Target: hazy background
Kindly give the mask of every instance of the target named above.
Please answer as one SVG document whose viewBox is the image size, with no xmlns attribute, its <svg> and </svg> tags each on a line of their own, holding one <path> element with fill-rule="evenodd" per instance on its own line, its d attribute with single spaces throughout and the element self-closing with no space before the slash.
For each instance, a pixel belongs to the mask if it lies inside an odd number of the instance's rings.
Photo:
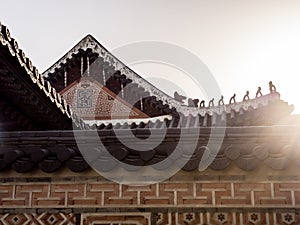
<svg viewBox="0 0 300 225">
<path fill-rule="evenodd" d="M 248 89 L 252 98 L 254 97 L 257 87 L 261 85 L 263 93 L 268 93 L 268 83 L 271 79 L 284 100 L 295 105 L 295 113 L 300 113 L 300 83 L 298 78 L 300 73 L 300 1 L 218 1 L 214 0 L 200 1 L 140 1 L 128 0 L 124 1 L 68 0 L 63 1 L 53 0 L 49 1 L 28 0 L 24 1 L 0 1 L 1 10 L 0 21 L 9 27 L 13 37 L 17 39 L 20 46 L 41 72 L 47 69 L 87 34 L 91 34 L 108 49 L 112 50 L 129 43 L 149 40 L 162 41 L 175 44 L 196 54 L 208 67 L 216 79 L 227 102 L 233 93 L 237 93 L 237 100 L 241 100 Z M 143 77 L 163 77 L 173 81 L 191 97 L 201 97 L 199 90 L 187 81 L 185 75 L 174 69 L 166 66 L 146 63 L 133 66 Z M 164 82 L 159 82 L 159 79 L 150 79 L 161 89 L 172 95 L 174 90 Z"/>
</svg>

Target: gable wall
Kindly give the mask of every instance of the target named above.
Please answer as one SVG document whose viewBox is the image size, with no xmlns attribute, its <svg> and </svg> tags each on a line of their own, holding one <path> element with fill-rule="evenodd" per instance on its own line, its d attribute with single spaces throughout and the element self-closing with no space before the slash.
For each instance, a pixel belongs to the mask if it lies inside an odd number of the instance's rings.
<svg viewBox="0 0 300 225">
<path fill-rule="evenodd" d="M 91 79 L 80 79 L 82 80 L 76 81 L 65 89 L 60 92 L 62 96 L 67 102 L 71 107 L 74 112 L 81 118 L 88 120 L 102 120 L 113 119 L 136 118 L 148 118 L 148 116 L 133 106 L 126 102 L 119 96 L 118 96 L 95 80 Z"/>
</svg>

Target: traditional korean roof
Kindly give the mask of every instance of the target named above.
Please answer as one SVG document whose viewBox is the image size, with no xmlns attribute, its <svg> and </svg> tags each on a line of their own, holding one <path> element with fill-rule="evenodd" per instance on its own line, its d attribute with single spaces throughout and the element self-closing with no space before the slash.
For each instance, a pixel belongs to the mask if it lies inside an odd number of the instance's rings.
<svg viewBox="0 0 300 225">
<path fill-rule="evenodd" d="M 176 111 L 174 107 L 172 107 L 155 96 L 160 95 L 175 100 L 168 96 L 145 80 L 127 67 L 116 58 L 108 51 L 94 38 L 90 35 L 88 35 L 77 44 L 65 55 L 46 71 L 43 74 L 46 80 L 50 81 L 52 85 L 56 88 L 57 92 L 63 91 L 66 86 L 66 81 L 68 86 L 75 81 L 80 79 L 84 76 L 92 77 L 98 82 L 136 108 L 151 117 L 159 116 L 169 114 Z M 97 67 L 99 70 L 92 70 L 88 75 L 83 73 L 90 67 Z"/>
<path fill-rule="evenodd" d="M 114 56 L 93 37 L 91 35 L 87 35 L 67 53 L 47 70 L 43 74 L 46 80 L 49 80 L 59 93 L 66 84 L 66 76 L 70 76 L 68 79 L 70 83 L 84 75 L 84 71 L 88 70 L 93 63 L 99 64 L 99 72 L 93 73 L 88 71 L 88 76 L 91 76 L 118 95 L 125 86 L 128 93 L 122 94 L 123 98 L 128 102 L 134 105 L 137 109 L 141 110 L 150 117 L 166 115 L 172 115 L 174 121 L 184 117 L 183 120 L 194 121 L 197 116 L 200 122 L 198 126 L 209 126 L 222 125 L 226 122 L 228 126 L 257 125 L 268 125 L 274 123 L 280 118 L 287 115 L 291 112 L 293 107 L 282 101 L 279 94 L 275 91 L 263 96 L 258 96 L 253 99 L 248 99 L 238 102 L 233 101 L 232 104 L 217 104 L 216 106 L 200 107 L 197 105 L 185 105 L 181 102 L 173 98 L 154 86 L 131 69 Z M 134 119 L 131 123 L 136 123 Z M 136 102 L 136 99 L 142 100 Z M 272 111 L 272 116 L 269 115 Z M 195 124 L 190 125 L 195 127 Z"/>
<path fill-rule="evenodd" d="M 0 132 L 0 141 L 2 144 L 0 154 L 0 171 L 4 171 L 12 169 L 18 172 L 23 173 L 38 169 L 47 172 L 53 172 L 67 166 L 72 172 L 82 172 L 87 170 L 89 166 L 76 145 L 79 143 L 91 146 L 89 151 L 102 166 L 103 171 L 111 171 L 120 167 L 129 168 L 118 162 L 122 162 L 128 165 L 138 166 L 151 165 L 158 171 L 162 171 L 171 165 L 177 165 L 186 171 L 198 170 L 200 160 L 204 157 L 204 151 L 208 151 L 210 155 L 215 155 L 214 149 L 210 149 L 206 146 L 213 128 L 203 128 L 199 134 L 197 130 L 189 129 L 181 130 L 174 128 L 168 129 L 167 134 L 160 145 L 152 150 L 139 152 L 123 146 L 112 130 L 103 130 L 98 132 L 90 131 L 75 131 L 77 136 L 81 139 L 75 140 L 73 131 L 36 131 L 14 132 Z M 254 170 L 263 166 L 275 170 L 284 170 L 290 167 L 300 167 L 300 155 L 297 149 L 299 149 L 299 126 L 274 126 L 272 127 L 228 127 L 225 131 L 225 137 L 220 149 L 208 168 L 215 170 L 222 170 L 231 167 L 236 167 L 246 171 Z M 192 135 L 200 138 L 195 151 L 191 151 L 189 142 L 185 143 L 186 147 L 179 153 L 172 155 L 181 135 L 188 137 Z M 94 156 L 95 148 L 94 150 L 95 138 L 102 138 L 103 143 L 106 147 L 107 152 L 103 151 Z M 130 130 L 141 138 L 146 138 L 148 135 L 145 129 L 135 128 Z M 162 134 L 162 130 L 156 129 L 154 135 L 158 140 Z M 164 168 L 158 167 L 156 163 L 166 160 Z M 208 154 L 204 158 L 209 159 Z"/>
<path fill-rule="evenodd" d="M 72 129 L 72 121 L 76 123 L 80 127 L 82 126 L 81 122 L 72 112 L 71 108 L 67 105 L 65 100 L 56 91 L 56 89 L 51 86 L 50 82 L 44 80 L 43 76 L 39 72 L 37 68 L 33 66 L 31 61 L 19 47 L 17 41 L 13 38 L 11 36 L 8 28 L 0 23 L 0 89 L 1 95 L 0 99 L 1 117 L 1 121 L 0 122 L 2 130 L 38 130 L 61 129 Z"/>
<path fill-rule="evenodd" d="M 72 69 L 80 57 L 89 56 L 91 64 L 95 57 L 101 57 L 102 61 L 105 62 L 112 75 L 110 81 L 115 78 L 114 84 L 118 81 L 120 83 L 133 85 L 127 90 L 132 90 L 139 98 L 143 98 L 143 109 L 151 117 L 170 115 L 167 120 L 171 127 L 184 124 L 185 127 L 221 125 L 220 121 L 226 121 L 227 126 L 256 125 L 268 125 L 272 124 L 280 118 L 290 113 L 293 108 L 281 100 L 279 93 L 275 92 L 245 101 L 206 107 L 187 106 L 164 93 L 145 80 L 121 62 L 96 41 L 93 37 L 89 35 L 82 40 L 56 63 L 41 75 L 31 62 L 25 55 L 23 50 L 19 49 L 17 42 L 11 37 L 8 28 L 1 24 L 1 65 L 1 82 L 3 95 L 7 101 L 2 100 L 3 113 L 9 114 L 13 121 L 20 113 L 19 124 L 28 117 L 32 121 L 43 122 L 44 129 L 64 129 L 68 126 L 56 126 L 60 123 L 53 122 L 60 119 L 61 123 L 68 121 L 74 121 L 78 124 L 84 125 L 76 115 L 72 115 L 72 110 L 58 92 L 62 90 L 56 81 L 62 78 L 64 72 Z M 120 90 L 116 85 L 108 86 L 111 90 L 118 94 Z M 82 74 L 72 73 L 75 79 Z M 192 122 L 199 116 L 198 125 Z M 188 121 L 181 123 L 175 123 L 180 117 L 182 121 Z M 139 123 L 134 119 L 126 123 Z M 106 123 L 102 125 L 97 122 L 97 126 L 104 127 Z M 58 117 L 54 121 L 50 118 L 55 118 L 56 115 Z M 32 129 L 37 129 L 31 124 Z M 142 124 L 147 124 L 144 120 Z M 93 75 L 99 79 L 99 76 Z M 18 111 L 12 110 L 18 108 Z M 23 129 L 14 127 L 14 129 Z M 47 77 L 45 81 L 43 77 Z M 53 83 L 54 87 L 50 84 Z"/>
<path fill-rule="evenodd" d="M 18 172 L 27 172 L 38 168 L 45 172 L 54 172 L 65 166 L 76 172 L 82 172 L 89 168 L 88 164 L 77 147 L 79 140 L 87 144 L 91 144 L 99 137 L 107 148 L 109 154 L 121 162 L 133 166 L 153 165 L 167 158 L 169 164 L 177 163 L 188 171 L 197 169 L 203 154 L 203 149 L 207 149 L 209 137 L 213 129 L 226 129 L 221 148 L 209 168 L 216 170 L 221 170 L 234 165 L 244 170 L 252 170 L 263 164 L 275 170 L 282 170 L 291 165 L 299 165 L 297 155 L 290 156 L 289 151 L 298 147 L 298 127 L 283 127 L 269 126 L 276 124 L 280 118 L 290 114 L 292 107 L 280 99 L 279 93 L 271 90 L 269 94 L 264 95 L 238 102 L 205 107 L 188 106 L 167 95 L 152 85 L 126 66 L 104 48 L 91 35 L 85 38 L 42 75 L 38 71 L 10 35 L 8 28 L 0 23 L 0 123 L 2 131 L 0 135 L 0 171 L 12 169 Z M 64 89 L 65 79 L 65 72 L 70 72 L 69 80 L 70 84 L 83 75 L 79 69 L 82 57 L 89 58 L 85 66 L 100 56 L 100 63 L 111 76 L 105 83 L 99 75 L 91 74 L 93 78 L 104 83 L 106 88 L 118 95 L 122 86 L 128 86 L 124 99 L 129 103 L 131 97 L 142 99 L 142 104 L 132 104 L 138 109 L 146 113 L 150 118 L 141 118 L 99 121 L 84 121 L 75 114 L 59 93 Z M 117 138 L 116 131 L 120 135 L 126 136 L 130 133 L 141 139 L 147 139 L 151 133 L 156 138 L 164 137 L 161 144 L 152 150 L 139 152 L 123 145 Z M 195 151 L 191 153 L 188 141 L 180 154 L 170 156 L 182 136 L 198 138 Z M 106 169 L 113 170 L 119 165 L 108 156 L 99 154 L 98 158 Z M 79 135 L 80 139 L 76 140 L 74 134 Z"/>
</svg>

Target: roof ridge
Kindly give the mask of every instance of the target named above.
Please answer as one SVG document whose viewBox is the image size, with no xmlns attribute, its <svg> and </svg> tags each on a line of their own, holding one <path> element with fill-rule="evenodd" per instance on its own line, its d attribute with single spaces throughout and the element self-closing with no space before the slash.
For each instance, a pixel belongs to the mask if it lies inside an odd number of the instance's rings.
<svg viewBox="0 0 300 225">
<path fill-rule="evenodd" d="M 167 104 L 171 104 L 176 107 L 180 107 L 181 103 L 176 100 L 149 82 L 134 71 L 126 65 L 119 59 L 103 46 L 95 37 L 90 34 L 88 34 L 83 38 L 72 48 L 63 56 L 55 63 L 45 71 L 41 74 L 46 78 L 48 78 L 50 73 L 54 73 L 56 68 L 61 67 L 61 64 L 67 63 L 67 59 L 71 58 L 73 53 L 79 52 L 79 49 L 85 50 L 90 49 L 94 52 L 99 54 L 99 56 L 103 57 L 105 62 L 106 61 L 113 66 L 122 73 L 126 75 L 129 79 L 133 80 L 133 83 L 137 83 L 140 87 L 142 87 L 152 95 L 157 97 L 157 100 L 161 100 Z"/>
<path fill-rule="evenodd" d="M 185 115 L 191 114 L 194 115 L 199 114 L 203 116 L 206 114 L 212 115 L 213 113 L 221 114 L 223 110 L 227 112 L 233 109 L 237 112 L 241 110 L 241 109 L 246 110 L 251 106 L 255 108 L 260 104 L 264 105 L 268 104 L 268 101 L 274 99 L 280 99 L 280 96 L 278 92 L 274 92 L 257 98 L 246 100 L 248 101 L 234 102 L 233 104 L 229 104 L 221 106 L 213 106 L 198 108 L 200 107 L 192 107 L 185 105 L 179 101 L 165 93 L 146 80 L 122 62 L 115 56 L 106 49 L 103 45 L 99 43 L 97 39 L 90 34 L 88 34 L 80 41 L 69 51 L 54 64 L 48 69 L 43 73 L 43 76 L 48 77 L 50 73 L 54 73 L 56 68 L 60 68 L 63 64 L 67 63 L 67 59 L 71 58 L 73 53 L 77 53 L 80 49 L 85 50 L 90 49 L 101 57 L 110 64 L 114 66 L 116 70 L 118 70 L 128 78 L 130 79 L 140 87 L 141 87 L 151 95 L 156 97 L 156 100 L 161 100 L 163 104 L 167 104 L 171 108 L 175 107 L 177 111 L 182 113 Z M 252 102 L 255 105 L 251 105 Z"/>
</svg>

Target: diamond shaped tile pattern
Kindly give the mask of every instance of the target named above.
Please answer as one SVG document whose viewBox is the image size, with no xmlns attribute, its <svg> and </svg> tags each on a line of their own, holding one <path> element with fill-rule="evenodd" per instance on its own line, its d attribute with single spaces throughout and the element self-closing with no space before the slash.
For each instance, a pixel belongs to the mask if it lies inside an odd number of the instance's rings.
<svg viewBox="0 0 300 225">
<path fill-rule="evenodd" d="M 75 225 L 76 221 L 75 215 L 73 214 L 63 214 L 65 213 L 50 214 L 46 213 L 38 214 L 32 213 L 34 214 L 27 213 L 23 213 L 25 214 L 4 214 L 0 215 L 0 225 L 25 225 L 23 224 L 33 225 Z"/>
</svg>

